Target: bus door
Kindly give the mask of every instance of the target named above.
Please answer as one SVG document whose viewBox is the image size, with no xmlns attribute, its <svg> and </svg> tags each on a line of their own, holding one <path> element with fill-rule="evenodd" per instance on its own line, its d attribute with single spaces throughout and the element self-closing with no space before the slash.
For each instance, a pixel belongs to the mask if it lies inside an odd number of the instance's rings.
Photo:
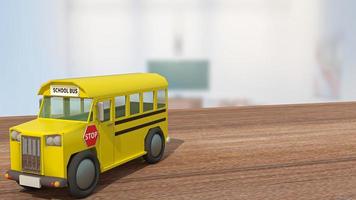
<svg viewBox="0 0 356 200">
<path fill-rule="evenodd" d="M 103 99 L 98 101 L 96 108 L 97 108 L 97 115 L 99 134 L 100 145 L 101 167 L 104 168 L 108 167 L 114 163 L 114 123 L 112 107 L 113 109 L 113 103 L 111 99 Z"/>
<path fill-rule="evenodd" d="M 129 95 L 125 96 L 120 96 L 115 98 L 115 117 L 117 118 L 115 122 L 115 163 L 124 162 L 139 154 L 144 152 L 144 146 L 141 132 L 144 130 L 137 128 L 140 124 L 140 98 L 139 93 Z"/>
</svg>

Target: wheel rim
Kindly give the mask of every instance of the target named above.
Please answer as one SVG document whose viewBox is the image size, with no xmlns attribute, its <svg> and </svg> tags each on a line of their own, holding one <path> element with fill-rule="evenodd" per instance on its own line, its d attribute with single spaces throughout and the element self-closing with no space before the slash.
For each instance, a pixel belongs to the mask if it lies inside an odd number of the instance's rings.
<svg viewBox="0 0 356 200">
<path fill-rule="evenodd" d="M 152 138 L 151 143 L 151 152 L 152 156 L 156 157 L 161 153 L 162 145 L 162 139 L 160 135 L 159 134 L 155 134 Z"/>
<path fill-rule="evenodd" d="M 78 166 L 77 172 L 76 175 L 76 179 L 77 185 L 80 189 L 84 190 L 89 188 L 92 184 L 95 178 L 95 166 L 92 160 L 90 159 L 83 159 Z"/>
</svg>

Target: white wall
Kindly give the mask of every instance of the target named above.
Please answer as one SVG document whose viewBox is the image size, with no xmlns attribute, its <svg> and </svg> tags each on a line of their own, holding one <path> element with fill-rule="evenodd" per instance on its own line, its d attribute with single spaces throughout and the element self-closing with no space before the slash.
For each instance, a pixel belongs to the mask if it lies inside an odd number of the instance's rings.
<svg viewBox="0 0 356 200">
<path fill-rule="evenodd" d="M 66 49 L 66 5 L 65 1 L 27 0 L 0 1 L 0 83 L 1 87 L 0 100 L 0 116 L 36 114 L 38 107 L 38 101 L 37 92 L 41 84 L 49 79 L 67 76 Z"/>
<path fill-rule="evenodd" d="M 321 37 L 324 39 L 337 39 L 336 49 L 337 57 L 340 61 L 340 65 L 342 66 L 341 73 L 341 100 L 352 101 L 356 101 L 356 94 L 355 90 L 356 82 L 356 58 L 355 54 L 356 50 L 356 30 L 355 17 L 356 1 L 352 0 L 341 0 L 337 1 L 329 0 L 325 0 L 324 8 L 322 13 L 323 19 L 321 22 L 322 32 Z"/>
<path fill-rule="evenodd" d="M 319 28 L 319 1 L 281 0 L 191 0 L 138 0 L 134 1 L 126 0 L 119 1 L 111 0 L 71 0 L 70 5 L 70 27 L 69 31 L 70 45 L 70 56 L 71 75 L 76 75 L 119 73 L 139 71 L 146 71 L 146 61 L 152 59 L 207 59 L 211 61 L 211 90 L 203 93 L 185 92 L 179 94 L 185 96 L 201 96 L 206 99 L 213 98 L 248 98 L 252 103 L 267 104 L 308 102 L 313 100 L 313 74 L 316 39 Z M 183 46 L 182 51 L 178 55 L 174 48 L 174 41 L 177 36 L 182 38 Z"/>
<path fill-rule="evenodd" d="M 141 31 L 137 30 L 140 27 L 136 19 L 137 15 L 135 12 L 134 1 L 126 0 L 116 1 L 110 0 L 102 0 L 98 1 L 92 0 L 74 0 L 69 2 L 68 19 L 69 27 L 68 26 L 69 33 L 69 56 L 70 76 L 79 76 L 96 75 L 144 71 L 144 67 L 142 61 L 140 42 L 140 35 Z"/>
<path fill-rule="evenodd" d="M 214 11 L 212 25 L 213 44 L 211 57 L 212 63 L 212 96 L 219 96 L 229 98 L 237 97 L 246 98 L 254 103 L 263 104 L 298 103 L 313 101 L 313 74 L 316 39 L 318 35 L 319 6 L 318 1 L 282 0 L 271 0 L 267 1 L 259 0 L 249 0 L 232 1 L 224 0 Z"/>
<path fill-rule="evenodd" d="M 216 100 L 225 99 L 244 98 L 255 104 L 301 103 L 330 100 L 315 97 L 314 81 L 318 71 L 316 59 L 316 48 L 321 39 L 336 35 L 342 38 L 339 49 L 342 68 L 341 96 L 339 100 L 352 100 L 356 98 L 353 87 L 356 79 L 354 78 L 356 61 L 354 55 L 356 26 L 353 25 L 355 3 L 351 0 L 332 1 L 327 0 L 171 0 L 50 0 L 9 0 L 0 2 L 0 83 L 3 87 L 0 100 L 0 115 L 13 115 L 36 114 L 38 101 L 36 93 L 41 83 L 54 78 L 146 71 L 146 61 L 153 59 L 207 59 L 211 62 L 210 91 L 197 93 L 190 91 L 177 94 L 184 96 L 201 96 L 207 101 L 206 106 L 216 106 Z M 183 45 L 181 51 L 177 52 L 175 48 L 177 37 Z"/>
</svg>

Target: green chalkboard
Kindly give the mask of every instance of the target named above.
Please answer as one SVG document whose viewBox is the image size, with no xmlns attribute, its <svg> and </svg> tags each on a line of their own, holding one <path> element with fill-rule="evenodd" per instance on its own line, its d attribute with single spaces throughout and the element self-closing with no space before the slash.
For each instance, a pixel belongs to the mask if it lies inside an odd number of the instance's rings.
<svg viewBox="0 0 356 200">
<path fill-rule="evenodd" d="M 166 60 L 157 60 L 153 61 L 148 61 L 148 71 L 160 74 L 167 78 L 169 85 L 169 89 L 186 90 L 207 90 L 209 87 L 209 62 L 205 60 L 186 60 L 180 61 L 172 60 L 174 61 Z"/>
</svg>

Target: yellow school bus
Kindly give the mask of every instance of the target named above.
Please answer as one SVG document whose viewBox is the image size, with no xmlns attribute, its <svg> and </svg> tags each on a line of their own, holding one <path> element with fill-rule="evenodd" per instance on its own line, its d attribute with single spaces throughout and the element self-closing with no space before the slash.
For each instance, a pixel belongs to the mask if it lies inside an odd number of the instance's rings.
<svg viewBox="0 0 356 200">
<path fill-rule="evenodd" d="M 99 174 L 134 159 L 142 156 L 147 162 L 152 164 L 160 161 L 164 153 L 165 145 L 169 140 L 167 122 L 167 92 L 168 82 L 164 77 L 153 73 L 128 74 L 90 77 L 55 80 L 50 81 L 42 85 L 37 95 L 43 95 L 40 105 L 40 111 L 36 119 L 10 128 L 10 145 L 11 169 L 6 172 L 5 177 L 16 181 L 22 186 L 26 188 L 57 187 L 68 187 L 71 195 L 78 197 L 85 197 L 92 193 L 98 182 Z"/>
</svg>

